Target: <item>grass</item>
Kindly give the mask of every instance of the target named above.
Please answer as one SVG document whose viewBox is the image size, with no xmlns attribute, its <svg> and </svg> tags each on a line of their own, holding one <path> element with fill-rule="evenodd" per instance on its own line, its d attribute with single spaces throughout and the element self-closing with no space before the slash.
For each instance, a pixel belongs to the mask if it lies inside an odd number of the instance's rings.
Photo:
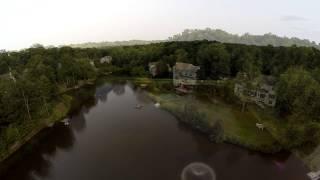
<svg viewBox="0 0 320 180">
<path fill-rule="evenodd" d="M 222 126 L 224 130 L 224 137 L 225 141 L 231 143 L 243 146 L 250 149 L 268 153 L 273 152 L 279 151 L 281 147 L 278 142 L 268 130 L 260 131 L 256 126 L 256 122 L 265 123 L 265 117 L 258 113 L 253 109 L 250 108 L 250 110 L 245 112 L 240 112 L 240 107 L 236 107 L 217 100 L 213 104 L 212 102 L 194 99 L 190 100 L 185 96 L 178 96 L 174 94 L 163 94 L 157 95 L 153 94 L 152 97 L 161 104 L 161 107 L 168 110 L 173 113 L 178 110 L 182 108 L 184 104 L 189 103 L 196 105 L 199 110 L 207 115 L 208 124 L 213 124 L 218 120 L 222 122 Z M 270 120 L 266 121 L 269 122 Z"/>
</svg>

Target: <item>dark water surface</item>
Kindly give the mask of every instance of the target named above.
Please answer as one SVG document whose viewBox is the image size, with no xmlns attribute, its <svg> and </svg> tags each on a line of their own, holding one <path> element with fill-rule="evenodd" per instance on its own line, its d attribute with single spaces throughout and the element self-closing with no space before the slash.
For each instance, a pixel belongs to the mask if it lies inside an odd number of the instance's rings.
<svg viewBox="0 0 320 180">
<path fill-rule="evenodd" d="M 106 83 L 90 91 L 79 95 L 80 99 L 85 99 L 85 104 L 79 105 L 74 114 L 70 118 L 70 127 L 60 123 L 51 128 L 47 128 L 36 138 L 37 142 L 32 149 L 27 147 L 21 151 L 28 151 L 16 161 L 12 165 L 0 179 L 5 180 L 24 180 L 28 179 L 61 180 L 179 180 L 184 167 L 193 162 L 201 162 L 206 164 L 214 170 L 217 180 L 307 180 L 306 174 L 308 170 L 294 155 L 282 154 L 271 156 L 264 155 L 231 145 L 210 143 L 207 138 L 178 123 L 174 117 L 166 111 L 156 108 L 152 102 L 142 90 L 134 90 L 130 84 Z M 141 110 L 135 109 L 137 103 L 145 105 Z"/>
</svg>

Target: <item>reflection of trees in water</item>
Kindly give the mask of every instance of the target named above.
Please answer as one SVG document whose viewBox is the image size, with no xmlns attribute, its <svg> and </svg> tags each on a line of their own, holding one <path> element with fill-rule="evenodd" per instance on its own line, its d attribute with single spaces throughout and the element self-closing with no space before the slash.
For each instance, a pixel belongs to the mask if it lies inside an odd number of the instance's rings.
<svg viewBox="0 0 320 180">
<path fill-rule="evenodd" d="M 80 112 L 80 113 L 72 117 L 71 121 L 70 122 L 72 126 L 72 128 L 73 128 L 78 132 L 79 132 L 83 131 L 86 127 L 86 121 L 83 111 Z"/>
<path fill-rule="evenodd" d="M 113 89 L 113 85 L 111 84 L 104 84 L 104 85 L 96 89 L 96 95 L 97 99 L 98 99 L 103 102 L 106 102 L 107 100 L 108 95 Z"/>
<path fill-rule="evenodd" d="M 130 81 L 127 81 L 126 84 L 124 84 L 122 85 L 126 85 L 130 88 L 135 91 L 138 87 L 136 84 Z"/>
<path fill-rule="evenodd" d="M 208 143 L 209 141 L 208 137 L 204 134 L 202 134 L 197 131 L 196 131 L 184 123 L 180 122 L 176 124 L 177 125 L 180 131 L 184 131 L 186 133 L 190 133 L 192 138 L 194 139 L 192 140 L 196 143 L 198 152 L 200 153 L 204 161 L 210 157 L 218 151 L 220 150 L 217 147 L 216 149 L 216 144 L 212 143 Z"/>
<path fill-rule="evenodd" d="M 152 102 L 152 99 L 148 96 L 144 90 L 138 89 L 137 89 L 134 94 L 135 94 L 135 95 L 137 99 L 140 103 L 144 103 L 147 104 Z"/>
<path fill-rule="evenodd" d="M 3 180 L 7 179 L 10 180 L 16 179 L 23 180 L 43 179 L 49 175 L 49 170 L 51 166 L 50 157 L 55 155 L 58 149 L 66 151 L 72 148 L 74 141 L 74 135 L 71 128 L 65 126 L 60 123 L 49 130 L 50 129 L 46 129 L 34 138 L 31 143 L 30 143 L 24 147 L 6 163 L 9 167 L 4 175 L 0 179 Z M 38 176 L 40 178 L 34 178 Z"/>
<path fill-rule="evenodd" d="M 124 94 L 125 92 L 125 86 L 121 84 L 115 84 L 113 87 L 113 91 L 116 95 L 120 96 Z"/>
<path fill-rule="evenodd" d="M 97 104 L 97 102 L 94 96 L 95 94 L 95 88 L 89 87 L 91 88 L 85 88 L 81 89 L 73 94 L 74 97 L 72 102 L 71 109 L 69 115 L 73 116 L 75 114 L 79 114 L 82 109 L 83 109 L 87 112 L 89 109 Z"/>
<path fill-rule="evenodd" d="M 62 150 L 67 151 L 71 149 L 74 143 L 74 135 L 72 130 L 69 126 L 65 126 L 59 123 L 52 128 L 46 129 L 34 138 L 31 143 L 29 143 L 23 148 L 12 158 L 10 158 L 10 162 L 6 163 L 9 167 L 6 172 L 1 179 L 15 179 L 24 180 L 43 179 L 49 175 L 49 170 L 51 166 L 50 157 L 55 155 L 58 149 Z M 74 96 L 71 109 L 69 115 L 72 119 L 70 123 L 74 129 L 78 132 L 82 131 L 86 126 L 86 120 L 84 114 L 89 111 L 91 107 L 95 106 L 97 102 L 95 98 L 95 87 L 88 87 L 80 89 L 72 94 Z"/>
<path fill-rule="evenodd" d="M 59 123 L 59 124 L 50 129 L 46 129 L 34 138 L 31 143 L 30 143 L 23 148 L 12 158 L 8 162 L 8 168 L 3 168 L 5 173 L 0 178 L 1 180 L 12 179 L 26 180 L 43 179 L 49 175 L 51 166 L 50 157 L 55 156 L 58 149 L 66 151 L 72 148 L 75 138 L 72 129 Z M 105 95 L 97 98 L 100 100 L 107 100 L 107 94 L 113 90 L 117 95 L 122 95 L 125 91 L 125 86 L 122 84 L 117 84 L 114 89 L 112 84 L 98 88 L 96 93 L 94 87 L 83 88 L 71 94 L 75 97 L 72 103 L 72 107 L 70 111 L 71 121 L 70 120 L 71 126 L 75 131 L 79 132 L 85 129 L 86 125 L 85 113 L 89 111 L 91 107 L 95 106 L 97 102 L 94 94 Z"/>
</svg>

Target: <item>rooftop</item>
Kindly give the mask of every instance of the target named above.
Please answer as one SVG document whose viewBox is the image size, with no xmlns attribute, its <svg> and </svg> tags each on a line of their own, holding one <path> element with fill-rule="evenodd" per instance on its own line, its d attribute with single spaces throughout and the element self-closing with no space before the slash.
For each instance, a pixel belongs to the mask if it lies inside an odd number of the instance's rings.
<svg viewBox="0 0 320 180">
<path fill-rule="evenodd" d="M 191 64 L 187 63 L 177 62 L 175 66 L 175 69 L 178 70 L 189 70 L 193 71 L 201 69 L 200 68 L 199 66 L 195 66 Z"/>
</svg>

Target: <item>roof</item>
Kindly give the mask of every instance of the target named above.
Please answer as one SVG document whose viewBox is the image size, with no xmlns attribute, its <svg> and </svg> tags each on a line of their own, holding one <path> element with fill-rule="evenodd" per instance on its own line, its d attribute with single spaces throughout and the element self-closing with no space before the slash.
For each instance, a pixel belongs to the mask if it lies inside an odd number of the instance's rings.
<svg viewBox="0 0 320 180">
<path fill-rule="evenodd" d="M 152 66 L 156 65 L 160 62 L 149 62 L 149 64 L 147 65 Z"/>
<path fill-rule="evenodd" d="M 196 71 L 200 69 L 200 68 L 199 66 L 195 66 L 191 64 L 187 63 L 185 63 L 177 62 L 175 66 L 175 69 L 177 70 L 181 70 Z"/>
</svg>

